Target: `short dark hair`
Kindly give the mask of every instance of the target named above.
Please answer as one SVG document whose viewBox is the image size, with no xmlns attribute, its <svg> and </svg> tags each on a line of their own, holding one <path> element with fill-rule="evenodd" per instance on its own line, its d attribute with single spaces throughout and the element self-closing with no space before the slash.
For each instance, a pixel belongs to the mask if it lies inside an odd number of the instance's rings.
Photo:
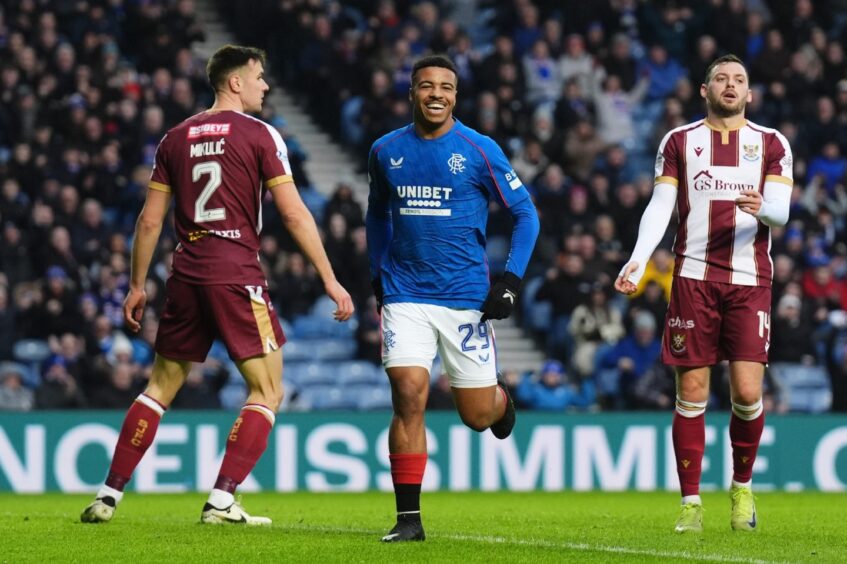
<svg viewBox="0 0 847 564">
<path fill-rule="evenodd" d="M 737 56 L 733 54 L 727 54 L 715 59 L 708 67 L 704 79 L 704 84 L 708 84 L 713 77 L 716 67 L 722 64 L 729 63 L 738 63 L 744 68 L 749 80 L 749 73 L 743 61 Z"/>
<path fill-rule="evenodd" d="M 218 49 L 209 60 L 206 67 L 207 76 L 210 86 L 217 92 L 224 84 L 229 74 L 233 71 L 243 66 L 247 65 L 250 60 L 254 60 L 261 63 L 264 66 L 266 59 L 266 54 L 263 50 L 253 47 L 228 44 Z"/>
<path fill-rule="evenodd" d="M 450 70 L 457 78 L 458 83 L 458 72 L 456 67 L 452 60 L 446 55 L 437 54 L 423 57 L 414 63 L 411 74 L 411 83 L 413 87 L 415 83 L 415 77 L 419 70 L 429 67 L 438 67 Z"/>
</svg>

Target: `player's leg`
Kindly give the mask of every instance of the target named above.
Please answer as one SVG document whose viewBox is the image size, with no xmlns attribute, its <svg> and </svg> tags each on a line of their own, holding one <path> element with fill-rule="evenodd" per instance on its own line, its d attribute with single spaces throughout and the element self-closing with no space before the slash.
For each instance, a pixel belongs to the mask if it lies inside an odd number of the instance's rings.
<svg viewBox="0 0 847 564">
<path fill-rule="evenodd" d="M 677 393 L 672 430 L 674 450 L 682 497 L 682 507 L 675 528 L 677 532 L 702 532 L 703 508 L 699 493 L 703 454 L 705 449 L 705 413 L 709 392 L 709 367 L 718 360 L 721 318 L 718 297 L 713 286 L 704 282 L 675 276 L 664 329 L 662 357 L 663 363 L 675 367 L 677 375 L 676 389 Z"/>
<path fill-rule="evenodd" d="M 166 285 L 166 301 L 160 321 L 155 344 L 156 355 L 149 384 L 129 409 L 123 424 L 105 485 L 98 493 L 95 502 L 87 507 L 80 518 L 85 522 L 102 522 L 111 519 L 115 507 L 122 497 L 124 487 L 149 446 L 153 441 L 160 419 L 182 385 L 191 367 L 191 362 L 203 362 L 214 339 L 214 325 L 209 322 L 202 301 L 202 288 L 190 285 L 171 278 Z"/>
<path fill-rule="evenodd" d="M 436 306 L 429 306 L 431 317 L 439 332 L 438 348 L 446 371 L 449 376 L 454 399 L 458 412 L 464 424 L 480 433 L 489 428 L 497 438 L 504 439 L 510 435 L 515 423 L 515 412 L 514 405 L 505 386 L 498 385 L 496 367 L 496 351 L 493 328 L 490 322 L 479 322 L 480 312 L 473 310 L 458 310 Z"/>
<path fill-rule="evenodd" d="M 191 361 L 170 360 L 157 353 L 148 386 L 136 399 L 127 412 L 121 428 L 106 481 L 97 493 L 94 501 L 86 507 L 81 516 L 82 522 L 105 522 L 111 519 L 117 504 L 122 500 L 124 488 L 131 478 L 135 469 L 154 440 L 160 419 L 182 385 L 191 367 Z"/>
<path fill-rule="evenodd" d="M 253 469 L 266 449 L 269 436 L 275 422 L 275 416 L 283 397 L 282 375 L 283 356 L 280 347 L 285 339 L 268 298 L 267 289 L 260 286 L 227 285 L 207 288 L 207 299 L 220 331 L 221 337 L 244 378 L 248 388 L 248 396 L 227 437 L 225 452 L 217 479 L 201 514 L 201 523 L 243 523 L 254 525 L 270 524 L 271 520 L 265 517 L 249 516 L 235 500 L 234 494 L 236 489 Z"/>
<path fill-rule="evenodd" d="M 409 303 L 386 304 L 382 310 L 383 360 L 392 390 L 393 415 L 389 430 L 389 453 L 397 516 L 396 525 L 382 538 L 382 542 L 421 541 L 426 538 L 421 520 L 420 501 L 421 488 L 427 460 L 427 449 L 424 419 L 425 408 L 429 390 L 431 364 L 437 349 L 437 336 L 427 317 L 424 305 Z"/>
<path fill-rule="evenodd" d="M 722 333 L 722 347 L 726 358 L 730 359 L 730 389 L 732 406 L 729 431 L 733 455 L 733 475 L 730 493 L 732 503 L 731 526 L 733 530 L 752 531 L 756 529 L 757 517 L 752 488 L 752 473 L 765 421 L 762 400 L 762 386 L 770 334 L 770 315 L 771 293 L 770 288 L 734 286 L 726 290 L 725 301 L 727 305 Z"/>
<path fill-rule="evenodd" d="M 732 530 L 751 531 L 756 530 L 757 518 L 752 488 L 752 472 L 765 422 L 762 400 L 762 384 L 765 366 L 759 362 L 735 361 L 730 363 L 731 392 L 732 410 L 729 430 L 733 459 L 733 475 L 730 493 L 732 502 L 731 523 Z"/>
<path fill-rule="evenodd" d="M 702 501 L 699 494 L 703 455 L 705 448 L 705 414 L 709 392 L 709 377 L 710 371 L 708 367 L 689 368 L 677 367 L 677 396 L 672 427 L 672 437 L 682 498 L 682 509 L 675 528 L 676 532 L 702 532 Z"/>
</svg>

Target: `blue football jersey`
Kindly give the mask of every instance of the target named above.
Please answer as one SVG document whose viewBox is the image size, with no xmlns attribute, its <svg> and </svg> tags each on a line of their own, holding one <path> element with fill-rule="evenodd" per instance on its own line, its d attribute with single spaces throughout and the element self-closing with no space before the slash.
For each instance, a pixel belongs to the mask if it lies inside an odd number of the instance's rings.
<svg viewBox="0 0 847 564">
<path fill-rule="evenodd" d="M 436 139 L 424 139 L 418 136 L 412 124 L 383 136 L 373 144 L 369 157 L 369 217 L 387 221 L 390 214 L 390 242 L 373 241 L 375 230 L 369 230 L 372 276 L 381 278 L 384 291 L 384 303 L 408 302 L 433 304 L 457 308 L 480 308 L 489 288 L 485 233 L 490 199 L 508 208 L 529 198 L 529 194 L 503 152 L 493 140 L 456 121 L 450 131 Z M 386 249 L 380 257 L 374 249 Z M 527 251 L 527 261 L 532 248 Z"/>
</svg>

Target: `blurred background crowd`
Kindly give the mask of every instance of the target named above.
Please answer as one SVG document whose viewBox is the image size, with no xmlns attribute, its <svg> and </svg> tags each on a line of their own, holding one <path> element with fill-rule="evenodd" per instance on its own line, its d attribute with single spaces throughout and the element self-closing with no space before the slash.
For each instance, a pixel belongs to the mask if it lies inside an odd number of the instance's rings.
<svg viewBox="0 0 847 564">
<path fill-rule="evenodd" d="M 409 78 L 414 59 L 429 52 L 448 53 L 459 69 L 458 119 L 498 141 L 534 198 L 541 221 L 541 235 L 524 282 L 517 319 L 550 359 L 531 373 L 504 372 L 522 408 L 551 410 L 656 409 L 673 405 L 673 376 L 658 361 L 665 309 L 672 279 L 672 228 L 654 255 L 634 299 L 613 295 L 611 283 L 634 246 L 641 214 L 652 193 L 655 150 L 667 130 L 705 116 L 699 89 L 708 63 L 732 51 L 747 61 L 753 92 L 748 119 L 783 132 L 794 150 L 795 182 L 789 225 L 772 231 L 775 272 L 767 401 L 773 411 L 847 411 L 847 58 L 847 0 L 623 0 L 571 1 L 256 0 L 246 3 L 218 0 L 217 5 L 239 42 L 267 49 L 270 73 L 330 135 L 364 165 L 371 142 L 410 121 Z M 148 374 L 175 234 L 166 228 L 147 285 L 149 306 L 139 335 L 123 330 L 120 306 L 127 288 L 132 229 L 142 203 L 157 143 L 168 128 L 212 103 L 203 64 L 190 47 L 205 38 L 194 0 L 0 0 L 0 409 L 125 408 L 135 397 Z M 333 267 L 358 304 L 358 320 L 343 327 L 326 327 L 328 305 L 317 276 L 285 232 L 271 205 L 266 207 L 261 254 L 284 329 L 294 338 L 285 350 L 290 409 L 373 408 L 391 405 L 379 362 L 379 320 L 369 286 L 362 208 L 350 186 L 313 187 L 304 164 L 308 158 L 284 118 L 267 104 L 261 117 L 279 130 L 288 144 L 297 185 L 319 222 Z M 239 406 L 245 391 L 224 349 L 216 345 L 207 362 L 196 367 L 174 405 L 180 409 Z M 512 227 L 508 214 L 493 206 L 488 228 L 490 269 L 497 274 L 504 266 Z M 434 370 L 431 408 L 451 408 L 448 383 Z M 728 407 L 725 366 L 714 369 L 712 407 Z"/>
</svg>

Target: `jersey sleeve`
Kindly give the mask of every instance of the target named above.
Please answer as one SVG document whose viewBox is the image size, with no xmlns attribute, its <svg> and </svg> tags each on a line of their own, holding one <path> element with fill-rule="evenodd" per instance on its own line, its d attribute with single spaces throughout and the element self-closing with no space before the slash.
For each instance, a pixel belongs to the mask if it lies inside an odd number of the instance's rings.
<svg viewBox="0 0 847 564">
<path fill-rule="evenodd" d="M 679 135 L 675 135 L 674 130 L 665 135 L 659 147 L 656 158 L 655 167 L 655 184 L 665 183 L 677 187 L 679 184 L 680 159 L 681 153 L 678 146 L 679 140 Z"/>
<path fill-rule="evenodd" d="M 378 279 L 380 275 L 380 266 L 383 257 L 388 248 L 392 235 L 391 217 L 389 204 L 390 194 L 390 189 L 382 174 L 379 164 L 377 153 L 372 147 L 368 160 L 368 173 L 369 189 L 368 206 L 366 214 L 366 233 L 371 279 Z"/>
<path fill-rule="evenodd" d="M 263 130 L 259 136 L 259 159 L 261 176 L 267 189 L 293 180 L 286 144 L 277 130 L 271 126 L 263 123 Z"/>
<path fill-rule="evenodd" d="M 793 158 L 790 146 L 786 138 L 777 131 L 770 139 L 766 147 L 765 180 L 766 182 L 770 181 L 777 182 L 793 186 Z"/>
<path fill-rule="evenodd" d="M 505 207 L 509 208 L 525 199 L 529 198 L 529 193 L 499 146 L 490 138 L 484 137 L 479 140 L 478 148 L 482 162 L 483 171 L 480 175 L 481 181 L 491 195 Z"/>
<path fill-rule="evenodd" d="M 166 143 L 167 137 L 167 133 L 162 139 L 156 149 L 151 177 L 148 184 L 148 188 L 169 193 L 172 192 L 170 174 L 167 165 L 167 147 Z"/>
</svg>

